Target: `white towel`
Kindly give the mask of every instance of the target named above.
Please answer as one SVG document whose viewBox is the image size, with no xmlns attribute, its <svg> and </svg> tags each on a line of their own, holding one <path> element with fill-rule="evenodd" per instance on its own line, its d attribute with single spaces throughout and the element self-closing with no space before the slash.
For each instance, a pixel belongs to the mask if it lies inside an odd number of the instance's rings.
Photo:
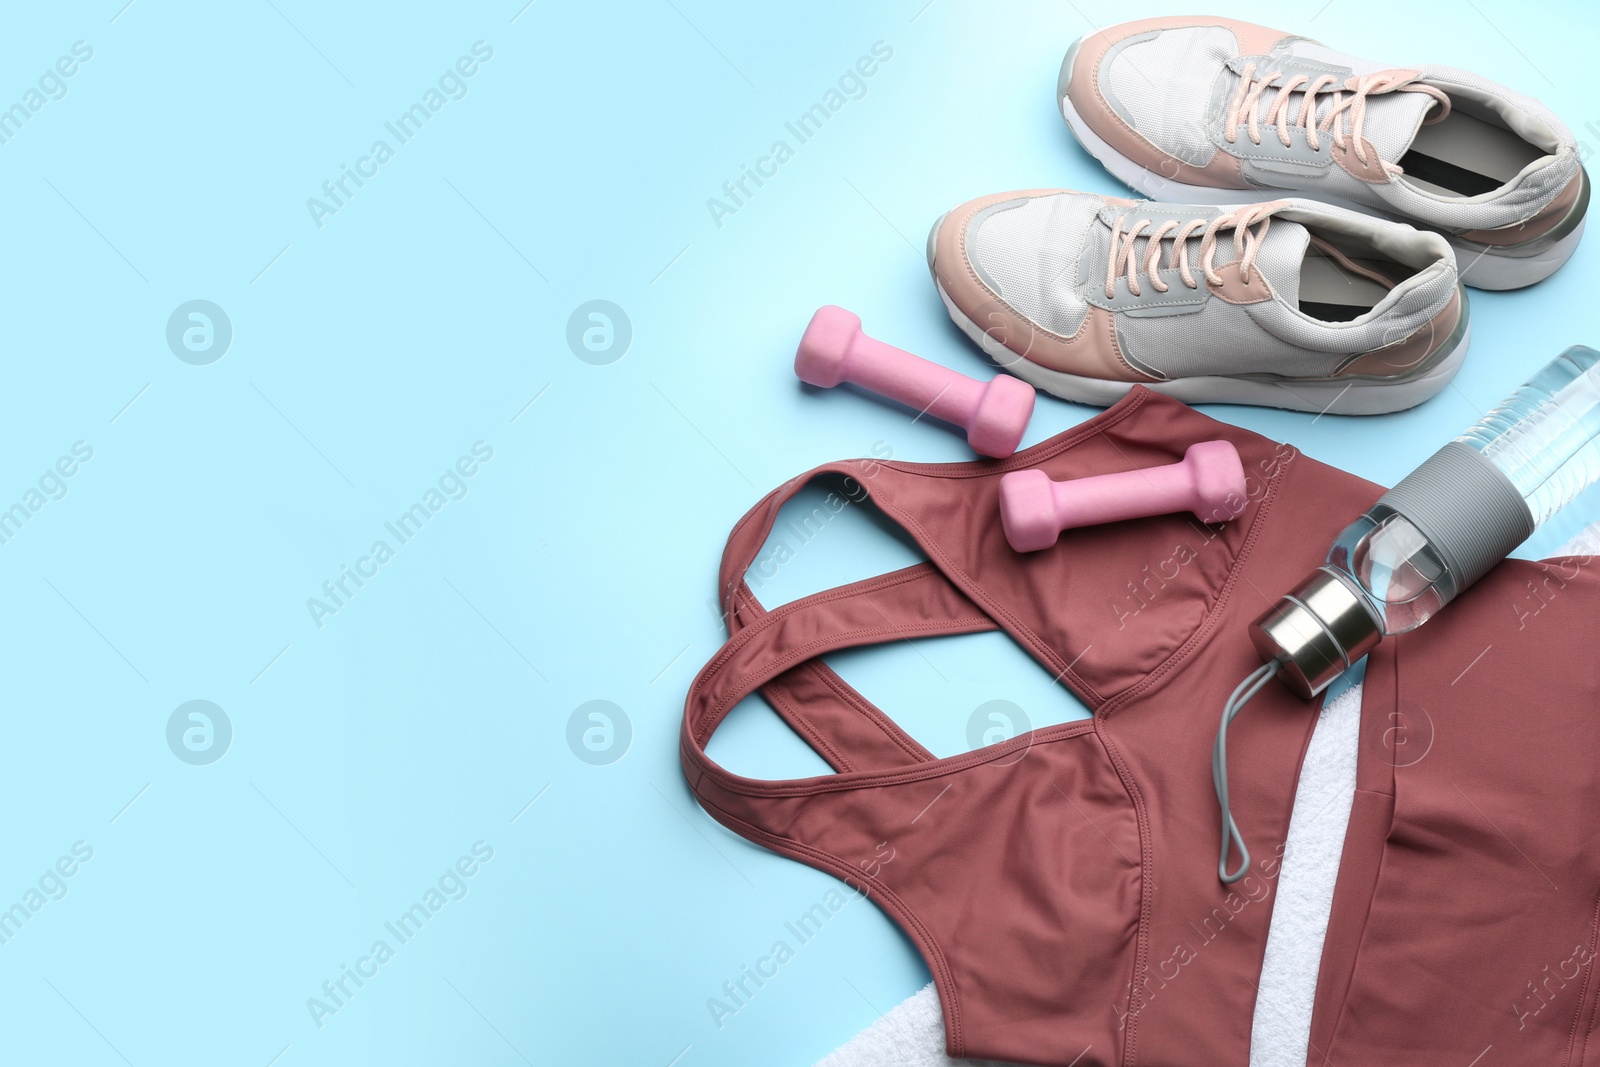
<svg viewBox="0 0 1600 1067">
<path fill-rule="evenodd" d="M 1317 974 L 1354 791 L 1362 686 L 1356 683 L 1325 704 L 1313 732 L 1297 789 L 1268 937 L 1252 1029 L 1249 1067 L 1301 1067 L 1306 1061 Z M 935 987 L 930 983 L 822 1060 L 815 1067 L 962 1067 L 994 1061 L 953 1060 L 944 1055 L 945 1035 Z M 1559 554 L 1600 555 L 1599 521 L 1583 530 Z"/>
<path fill-rule="evenodd" d="M 1316 981 L 1355 786 L 1362 685 L 1354 684 L 1323 706 L 1304 760 L 1296 794 L 1275 898 L 1252 1027 L 1249 1067 L 1302 1067 L 1306 1062 Z"/>
</svg>

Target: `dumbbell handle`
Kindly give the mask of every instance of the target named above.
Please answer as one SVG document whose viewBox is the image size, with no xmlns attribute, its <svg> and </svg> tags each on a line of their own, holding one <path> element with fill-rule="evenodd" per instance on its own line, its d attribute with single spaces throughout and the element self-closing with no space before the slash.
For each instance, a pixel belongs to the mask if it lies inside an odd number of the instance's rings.
<svg viewBox="0 0 1600 1067">
<path fill-rule="evenodd" d="M 1052 498 L 1059 514 L 1071 514 L 1074 526 L 1096 525 L 1128 519 L 1190 510 L 1197 506 L 1193 475 L 1186 460 L 1154 467 L 1051 483 Z"/>
<path fill-rule="evenodd" d="M 795 372 L 804 382 L 827 389 L 845 381 L 900 402 L 936 418 L 963 427 L 974 450 L 992 457 L 1008 457 L 1016 451 L 1033 411 L 1035 396 L 1031 386 L 1019 379 L 1005 374 L 983 383 L 864 334 L 858 315 L 832 305 L 820 308 L 813 316 L 796 351 Z"/>
<path fill-rule="evenodd" d="M 892 397 L 944 421 L 966 426 L 979 404 L 987 384 L 864 334 L 858 333 L 847 350 L 843 373 L 845 380 L 879 394 Z"/>
<path fill-rule="evenodd" d="M 1203 522 L 1220 522 L 1239 517 L 1247 503 L 1247 483 L 1237 450 L 1224 439 L 1191 444 L 1181 461 L 1159 466 L 1056 482 L 1038 468 L 1009 472 L 1002 477 L 999 487 L 1001 520 L 1008 542 L 1019 552 L 1036 552 L 1055 544 L 1060 530 L 1190 510 Z"/>
</svg>

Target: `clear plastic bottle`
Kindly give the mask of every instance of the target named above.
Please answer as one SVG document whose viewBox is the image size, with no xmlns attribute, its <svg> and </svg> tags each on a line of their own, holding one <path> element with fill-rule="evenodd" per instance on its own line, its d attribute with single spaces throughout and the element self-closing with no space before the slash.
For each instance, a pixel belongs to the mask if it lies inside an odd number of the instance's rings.
<svg viewBox="0 0 1600 1067">
<path fill-rule="evenodd" d="M 1535 526 L 1539 527 L 1586 488 L 1600 479 L 1600 364 L 1600 352 L 1586 346 L 1572 346 L 1457 439 L 1479 451 L 1510 479 L 1527 503 Z"/>
<path fill-rule="evenodd" d="M 1263 656 L 1284 662 L 1280 677 L 1304 696 L 1313 696 L 1381 640 L 1419 627 L 1514 549 L 1542 523 L 1600 478 L 1600 351 L 1574 345 L 1391 490 L 1336 538 L 1323 567 L 1252 626 L 1252 637 Z"/>
</svg>

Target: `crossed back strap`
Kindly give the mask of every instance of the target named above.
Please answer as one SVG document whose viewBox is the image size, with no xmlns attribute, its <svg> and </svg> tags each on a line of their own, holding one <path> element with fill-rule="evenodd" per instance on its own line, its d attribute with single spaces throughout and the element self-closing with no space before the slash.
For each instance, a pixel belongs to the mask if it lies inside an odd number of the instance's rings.
<svg viewBox="0 0 1600 1067">
<path fill-rule="evenodd" d="M 690 693 L 685 738 L 700 750 L 734 704 L 758 687 L 773 709 L 837 771 L 900 769 L 934 759 L 932 754 L 850 686 L 819 658 L 823 653 L 908 638 L 971 633 L 997 629 L 996 623 L 931 564 L 924 563 L 820 592 L 768 611 L 759 601 L 743 577 L 772 531 L 781 506 L 814 478 L 834 472 L 859 485 L 863 477 L 882 476 L 883 466 L 865 460 L 822 466 L 780 486 L 747 512 L 731 533 L 719 570 L 719 590 L 731 640 L 697 677 Z"/>
</svg>

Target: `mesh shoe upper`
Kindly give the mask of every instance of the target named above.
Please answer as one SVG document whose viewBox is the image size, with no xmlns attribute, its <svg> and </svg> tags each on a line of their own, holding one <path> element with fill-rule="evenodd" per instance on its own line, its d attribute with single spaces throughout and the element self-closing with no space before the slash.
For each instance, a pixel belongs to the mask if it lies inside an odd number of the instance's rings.
<svg viewBox="0 0 1600 1067">
<path fill-rule="evenodd" d="M 1078 194 L 1027 198 L 1002 202 L 982 211 L 968 226 L 967 241 L 970 262 L 987 288 L 1044 329 L 1065 337 L 1078 333 L 1088 309 L 1079 272 L 1081 254 L 1092 230 L 1106 232 L 1097 223 L 1105 201 L 1093 195 Z"/>
<path fill-rule="evenodd" d="M 1208 129 L 1209 94 L 1192 92 L 1194 86 L 1212 84 L 1228 61 L 1239 52 L 1232 32 L 1222 27 L 1198 26 L 1133 35 L 1112 46 L 1101 63 L 1100 80 L 1105 100 L 1129 126 L 1178 159 L 1193 166 L 1204 167 L 1216 151 Z"/>
</svg>

